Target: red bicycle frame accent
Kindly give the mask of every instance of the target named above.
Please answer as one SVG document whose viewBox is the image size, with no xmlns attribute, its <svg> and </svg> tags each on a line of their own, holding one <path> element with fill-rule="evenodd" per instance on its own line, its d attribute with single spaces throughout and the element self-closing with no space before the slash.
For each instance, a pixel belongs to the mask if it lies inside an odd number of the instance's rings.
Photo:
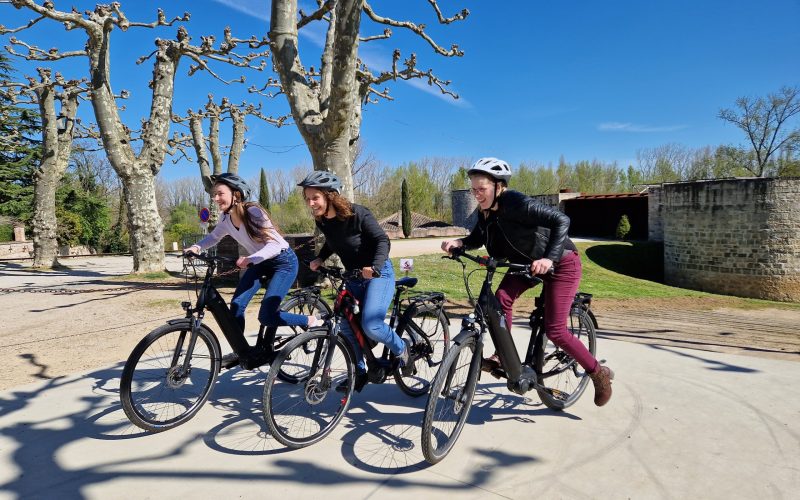
<svg viewBox="0 0 800 500">
<path fill-rule="evenodd" d="M 352 304 L 357 304 L 358 302 L 352 293 L 345 289 L 340 291 L 334 303 L 334 314 L 342 314 L 347 320 L 355 334 L 357 340 L 362 349 L 368 349 L 365 337 L 359 321 L 357 321 L 356 316 L 353 312 Z"/>
</svg>

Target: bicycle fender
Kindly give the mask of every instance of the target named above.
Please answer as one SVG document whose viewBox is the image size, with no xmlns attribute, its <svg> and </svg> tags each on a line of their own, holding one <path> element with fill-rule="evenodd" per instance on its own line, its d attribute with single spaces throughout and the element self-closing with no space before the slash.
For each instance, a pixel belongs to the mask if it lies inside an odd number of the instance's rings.
<svg viewBox="0 0 800 500">
<path fill-rule="evenodd" d="M 185 326 L 187 330 L 191 330 L 193 321 L 193 318 L 179 318 L 177 319 L 168 320 L 166 323 L 172 326 Z M 215 332 L 209 327 L 205 323 L 201 323 L 200 328 L 204 329 L 210 333 L 216 344 L 217 351 L 221 353 L 218 338 Z"/>
<path fill-rule="evenodd" d="M 451 341 L 456 344 L 461 345 L 469 338 L 473 336 L 477 336 L 476 332 L 468 330 L 463 330 Z"/>
</svg>

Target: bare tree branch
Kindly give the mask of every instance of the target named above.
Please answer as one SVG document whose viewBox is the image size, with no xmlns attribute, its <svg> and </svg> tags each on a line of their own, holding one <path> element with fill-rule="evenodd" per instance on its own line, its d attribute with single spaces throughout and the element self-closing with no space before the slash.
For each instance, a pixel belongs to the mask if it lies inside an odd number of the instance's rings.
<svg viewBox="0 0 800 500">
<path fill-rule="evenodd" d="M 388 28 L 386 28 L 383 33 L 382 35 L 376 35 L 368 37 L 359 37 L 359 41 L 362 42 L 367 42 L 382 39 L 386 39 L 390 38 L 392 34 L 392 30 Z"/>
<path fill-rule="evenodd" d="M 54 61 L 70 57 L 85 56 L 87 55 L 86 51 L 59 52 L 58 48 L 51 48 L 46 51 L 35 46 L 30 45 L 13 37 L 8 40 L 12 45 L 6 46 L 6 50 L 12 55 L 23 58 L 27 60 L 44 61 Z M 14 45 L 25 47 L 28 51 L 27 55 L 18 52 L 14 49 Z"/>
<path fill-rule="evenodd" d="M 363 7 L 364 12 L 375 22 L 395 27 L 408 29 L 424 39 L 435 51 L 441 55 L 449 57 L 454 56 L 463 56 L 464 52 L 459 49 L 457 44 L 452 44 L 450 50 L 445 49 L 439 45 L 424 31 L 426 26 L 423 24 L 418 24 L 408 21 L 399 21 L 376 14 L 368 3 L 365 1 Z M 469 12 L 466 8 L 458 15 L 444 21 L 436 4 L 435 0 L 428 0 L 435 8 L 439 16 L 440 22 L 445 22 L 445 24 L 466 18 Z"/>
<path fill-rule="evenodd" d="M 459 99 L 459 95 L 445 87 L 451 84 L 451 80 L 442 80 L 433 74 L 433 70 L 422 71 L 416 68 L 416 54 L 412 53 L 410 57 L 402 62 L 406 69 L 398 70 L 398 62 L 401 56 L 400 50 L 396 49 L 393 54 L 392 70 L 375 75 L 370 72 L 366 66 L 362 64 L 357 71 L 357 76 L 362 85 L 375 85 L 383 83 L 390 80 L 409 80 L 419 78 L 424 78 L 428 80 L 428 85 L 435 86 L 444 94 L 449 95 L 455 99 Z M 381 92 L 366 88 L 362 90 L 362 99 L 366 100 L 369 94 L 374 94 L 387 99 L 388 90 Z"/>
<path fill-rule="evenodd" d="M 318 20 L 324 19 L 324 16 L 330 12 L 334 8 L 335 4 L 335 0 L 326 0 L 320 7 L 317 11 L 308 16 L 305 16 L 302 10 L 298 11 L 301 17 L 297 24 L 297 29 L 299 30 L 307 24 L 313 21 Z"/>
</svg>

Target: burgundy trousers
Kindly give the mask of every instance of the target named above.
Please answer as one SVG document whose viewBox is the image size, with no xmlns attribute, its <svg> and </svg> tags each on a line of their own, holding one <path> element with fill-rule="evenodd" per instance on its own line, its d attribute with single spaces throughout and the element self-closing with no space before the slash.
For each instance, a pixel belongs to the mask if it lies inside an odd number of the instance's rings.
<svg viewBox="0 0 800 500">
<path fill-rule="evenodd" d="M 589 373 L 593 373 L 600 365 L 585 345 L 571 334 L 567 327 L 567 321 L 573 300 L 580 282 L 582 271 L 580 256 L 577 252 L 572 252 L 555 265 L 554 272 L 542 277 L 544 281 L 545 307 L 544 325 L 547 336 L 556 345 L 572 357 Z M 513 318 L 513 304 L 521 294 L 533 286 L 531 282 L 519 276 L 507 274 L 502 280 L 495 293 L 506 317 L 506 323 L 510 329 Z"/>
</svg>

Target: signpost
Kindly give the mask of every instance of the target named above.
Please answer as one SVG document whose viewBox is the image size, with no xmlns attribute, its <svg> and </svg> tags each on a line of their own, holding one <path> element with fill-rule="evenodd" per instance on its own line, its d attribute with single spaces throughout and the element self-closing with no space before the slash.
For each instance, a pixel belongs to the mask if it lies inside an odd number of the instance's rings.
<svg viewBox="0 0 800 500">
<path fill-rule="evenodd" d="M 406 276 L 408 276 L 408 273 L 413 271 L 413 259 L 400 259 L 400 267 L 401 271 L 404 271 Z"/>
<path fill-rule="evenodd" d="M 203 231 L 203 235 L 207 233 L 208 221 L 210 218 L 210 210 L 206 207 L 202 207 L 199 212 L 199 216 L 201 221 L 201 226 Z"/>
</svg>

